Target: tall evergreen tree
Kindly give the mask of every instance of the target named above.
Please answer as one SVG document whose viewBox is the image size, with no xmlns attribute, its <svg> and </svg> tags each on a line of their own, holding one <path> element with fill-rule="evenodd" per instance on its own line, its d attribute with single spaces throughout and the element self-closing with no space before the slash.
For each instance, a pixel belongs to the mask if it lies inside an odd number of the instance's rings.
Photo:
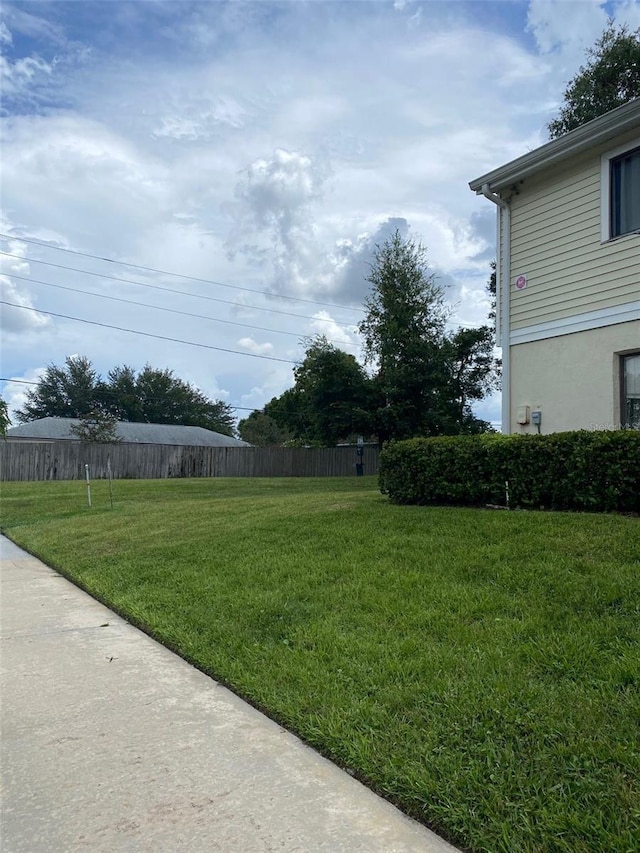
<svg viewBox="0 0 640 853">
<path fill-rule="evenodd" d="M 427 268 L 425 248 L 411 240 L 405 240 L 397 233 L 377 250 L 369 281 L 372 285 L 372 293 L 366 303 L 367 315 L 359 327 L 364 338 L 366 358 L 376 367 L 375 383 L 378 393 L 379 404 L 374 415 L 379 441 L 422 436 L 486 431 L 490 425 L 474 416 L 471 404 L 482 399 L 497 386 L 499 366 L 493 354 L 495 334 L 490 326 L 446 332 L 447 311 L 442 292 Z"/>
<path fill-rule="evenodd" d="M 443 398 L 446 399 L 447 373 L 443 349 L 447 312 L 441 289 L 427 269 L 425 248 L 412 240 L 405 241 L 397 231 L 390 239 L 376 250 L 373 267 L 367 279 L 372 284 L 372 291 L 365 304 L 367 315 L 358 327 L 363 337 L 366 360 L 376 368 L 376 383 L 381 398 L 375 414 L 379 441 L 445 432 Z"/>
</svg>

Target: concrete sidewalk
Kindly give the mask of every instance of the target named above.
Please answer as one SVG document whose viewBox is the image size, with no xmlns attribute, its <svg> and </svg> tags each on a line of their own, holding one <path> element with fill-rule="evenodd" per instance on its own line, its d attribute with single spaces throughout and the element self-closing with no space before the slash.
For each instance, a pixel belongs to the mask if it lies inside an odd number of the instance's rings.
<svg viewBox="0 0 640 853">
<path fill-rule="evenodd" d="M 454 853 L 455 849 L 401 813 L 237 697 L 92 599 L 39 561 L 0 536 L 2 611 L 0 628 L 2 676 L 1 760 L 3 787 L 1 846 L 4 853 L 69 853 L 73 851 L 171 851 L 249 853 L 256 851 L 351 853 Z"/>
</svg>

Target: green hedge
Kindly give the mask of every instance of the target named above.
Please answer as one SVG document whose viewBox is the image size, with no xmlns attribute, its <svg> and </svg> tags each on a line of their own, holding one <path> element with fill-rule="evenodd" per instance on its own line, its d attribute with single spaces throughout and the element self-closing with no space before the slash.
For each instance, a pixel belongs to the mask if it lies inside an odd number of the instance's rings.
<svg viewBox="0 0 640 853">
<path fill-rule="evenodd" d="M 578 431 L 545 435 L 482 435 L 411 439 L 387 445 L 381 453 L 379 480 L 381 489 L 396 504 L 443 504 L 476 506 L 488 504 L 505 505 L 505 481 L 509 482 L 510 506 L 540 509 L 640 512 L 640 431 Z"/>
</svg>

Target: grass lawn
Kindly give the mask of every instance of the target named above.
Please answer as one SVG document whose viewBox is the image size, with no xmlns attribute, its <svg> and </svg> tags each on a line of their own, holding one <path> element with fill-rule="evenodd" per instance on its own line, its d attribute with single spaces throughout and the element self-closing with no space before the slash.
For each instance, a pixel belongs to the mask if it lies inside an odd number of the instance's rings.
<svg viewBox="0 0 640 853">
<path fill-rule="evenodd" d="M 109 507 L 107 483 L 93 482 L 93 509 L 88 510 L 82 482 L 3 483 L 3 531 L 205 671 L 225 683 L 408 812 L 463 848 L 474 851 L 630 852 L 640 850 L 640 520 L 619 516 L 391 506 L 378 492 L 374 479 L 217 479 L 115 482 L 113 511 Z"/>
</svg>

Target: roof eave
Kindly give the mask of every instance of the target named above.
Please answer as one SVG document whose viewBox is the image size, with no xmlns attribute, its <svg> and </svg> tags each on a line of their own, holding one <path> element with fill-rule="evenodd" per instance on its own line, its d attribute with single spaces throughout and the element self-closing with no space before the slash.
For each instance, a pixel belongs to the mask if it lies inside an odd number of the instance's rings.
<svg viewBox="0 0 640 853">
<path fill-rule="evenodd" d="M 470 182 L 469 187 L 478 194 L 482 193 L 483 187 L 487 186 L 492 192 L 497 192 L 569 157 L 608 141 L 616 136 L 640 126 L 640 97 L 617 108 L 548 143 Z"/>
</svg>

